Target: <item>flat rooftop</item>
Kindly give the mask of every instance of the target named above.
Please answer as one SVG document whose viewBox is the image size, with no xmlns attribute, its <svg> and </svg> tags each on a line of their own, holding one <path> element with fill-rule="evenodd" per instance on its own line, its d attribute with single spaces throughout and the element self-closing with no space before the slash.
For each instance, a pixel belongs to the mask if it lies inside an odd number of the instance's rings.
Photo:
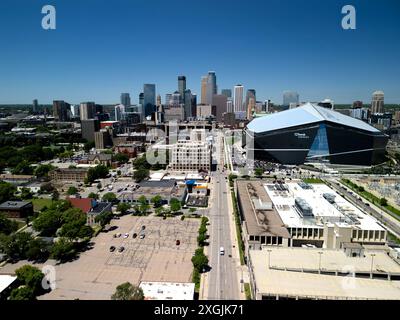
<svg viewBox="0 0 400 320">
<path fill-rule="evenodd" d="M 2 292 L 10 286 L 17 278 L 16 276 L 6 275 L 0 275 L 0 293 Z"/>
<path fill-rule="evenodd" d="M 237 180 L 237 187 L 239 195 L 247 231 L 248 235 L 253 235 L 278 236 L 286 238 L 290 238 L 290 235 L 285 227 L 283 222 L 278 213 L 272 206 L 270 210 L 263 210 L 262 204 L 265 204 L 265 208 L 268 207 L 268 203 L 272 205 L 271 199 L 265 191 L 262 184 L 260 182 L 252 181 L 245 181 Z"/>
<path fill-rule="evenodd" d="M 277 190 L 272 182 L 264 184 L 264 189 L 272 201 L 284 224 L 288 227 L 322 227 L 326 224 L 330 224 L 335 223 L 341 225 L 346 225 L 365 230 L 378 230 L 383 231 L 384 229 L 374 218 L 366 214 L 342 197 L 335 191 L 325 184 L 308 184 L 312 187 L 308 189 L 303 188 L 295 182 L 285 183 L 287 190 Z M 306 201 L 312 209 L 313 217 L 303 217 L 299 211 L 295 207 L 295 198 L 300 198 Z M 334 204 L 330 203 L 324 198 L 324 194 L 330 194 L 334 195 Z"/>
<path fill-rule="evenodd" d="M 194 290 L 195 286 L 194 283 L 180 283 L 158 282 L 141 282 L 140 287 L 142 288 L 146 300 L 194 300 Z"/>
<path fill-rule="evenodd" d="M 390 281 L 386 279 L 375 279 L 334 275 L 318 274 L 320 253 L 321 251 L 321 270 L 337 270 L 341 272 L 370 272 L 371 268 L 372 257 L 368 250 L 365 250 L 364 257 L 347 257 L 342 250 L 326 250 L 306 248 L 267 247 L 270 251 L 264 250 L 250 250 L 249 254 L 252 264 L 257 288 L 259 293 L 273 296 L 326 299 L 369 299 L 400 300 L 400 281 Z M 374 256 L 373 272 L 400 273 L 400 265 L 395 262 L 383 251 L 379 252 L 373 250 Z M 289 269 L 306 269 L 318 271 L 314 273 L 293 271 Z M 268 268 L 268 259 L 272 268 Z"/>
<path fill-rule="evenodd" d="M 19 209 L 24 207 L 27 205 L 31 204 L 31 202 L 27 201 L 7 201 L 1 204 L 0 205 L 0 209 L 4 210 L 11 209 Z"/>
</svg>

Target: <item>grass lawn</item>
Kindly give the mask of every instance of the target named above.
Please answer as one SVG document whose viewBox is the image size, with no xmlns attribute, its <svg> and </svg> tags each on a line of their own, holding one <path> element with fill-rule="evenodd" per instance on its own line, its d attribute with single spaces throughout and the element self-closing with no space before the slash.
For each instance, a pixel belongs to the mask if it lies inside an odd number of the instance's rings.
<svg viewBox="0 0 400 320">
<path fill-rule="evenodd" d="M 303 178 L 303 182 L 311 184 L 319 184 L 324 183 L 323 180 L 322 180 L 318 178 L 305 178 L 304 180 Z"/>
<path fill-rule="evenodd" d="M 47 206 L 48 208 L 52 203 L 53 201 L 50 199 L 46 199 L 40 198 L 38 199 L 33 199 L 32 202 L 34 209 L 35 212 L 40 211 L 43 207 Z"/>
</svg>

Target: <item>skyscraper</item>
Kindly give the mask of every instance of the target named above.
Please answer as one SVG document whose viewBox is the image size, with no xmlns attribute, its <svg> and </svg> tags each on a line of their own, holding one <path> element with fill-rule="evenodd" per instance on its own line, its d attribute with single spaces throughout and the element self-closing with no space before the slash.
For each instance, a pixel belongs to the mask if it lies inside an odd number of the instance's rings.
<svg viewBox="0 0 400 320">
<path fill-rule="evenodd" d="M 36 99 L 34 99 L 32 105 L 32 109 L 33 113 L 39 112 L 38 111 L 38 100 Z"/>
<path fill-rule="evenodd" d="M 195 119 L 197 115 L 197 95 L 194 93 L 192 93 L 191 96 L 191 107 L 192 111 L 191 112 L 192 118 L 194 118 Z"/>
<path fill-rule="evenodd" d="M 82 102 L 80 105 L 79 114 L 80 112 L 80 120 L 85 120 L 94 119 L 94 117 L 96 113 L 96 106 L 94 102 Z"/>
<path fill-rule="evenodd" d="M 246 100 L 245 104 L 246 108 L 248 107 L 250 98 L 253 98 L 256 102 L 256 90 L 254 89 L 248 89 L 246 93 Z"/>
<path fill-rule="evenodd" d="M 191 102 L 192 104 L 191 95 L 192 97 L 191 91 L 192 90 L 188 89 L 186 91 L 185 89 L 184 96 L 183 101 L 184 101 L 185 119 L 186 120 L 192 117 L 192 107 Z"/>
<path fill-rule="evenodd" d="M 179 107 L 181 103 L 181 98 L 182 100 L 180 93 L 177 91 L 176 91 L 171 95 L 170 106 L 177 107 Z"/>
<path fill-rule="evenodd" d="M 125 114 L 125 109 L 126 109 L 124 104 L 118 104 L 120 105 L 116 105 L 114 109 L 115 109 L 115 121 L 119 121 L 123 120 L 124 112 Z"/>
<path fill-rule="evenodd" d="M 212 104 L 213 108 L 215 106 L 215 114 L 216 119 L 218 122 L 222 122 L 223 120 L 223 113 L 225 113 L 227 109 L 227 98 L 225 95 L 219 94 L 221 95 L 216 94 L 212 96 L 214 97 L 213 98 Z"/>
<path fill-rule="evenodd" d="M 155 111 L 156 97 L 156 91 L 155 84 L 144 84 L 143 95 L 144 93 L 143 100 L 143 105 L 144 117 L 146 117 L 150 115 Z"/>
<path fill-rule="evenodd" d="M 217 94 L 217 87 L 216 80 L 216 76 L 214 71 L 209 71 L 207 76 L 206 95 L 206 104 L 212 104 L 213 95 L 216 94 Z"/>
<path fill-rule="evenodd" d="M 172 97 L 172 94 L 168 93 L 165 95 L 165 105 L 168 106 L 170 105 Z"/>
<path fill-rule="evenodd" d="M 206 104 L 207 96 L 207 76 L 203 76 L 201 79 L 201 104 Z"/>
<path fill-rule="evenodd" d="M 221 92 L 221 94 L 226 96 L 227 98 L 231 98 L 232 96 L 232 90 L 230 89 L 222 89 Z"/>
<path fill-rule="evenodd" d="M 283 94 L 283 106 L 290 106 L 291 103 L 299 104 L 299 95 L 297 92 L 291 91 L 285 91 Z"/>
<path fill-rule="evenodd" d="M 144 100 L 144 94 L 142 91 L 139 95 L 139 103 L 143 108 Z"/>
<path fill-rule="evenodd" d="M 247 107 L 247 118 L 248 120 L 252 120 L 253 118 L 253 112 L 255 112 L 255 104 L 256 106 L 255 99 L 252 97 L 250 97 L 249 100 Z"/>
<path fill-rule="evenodd" d="M 244 111 L 243 104 L 243 93 L 244 87 L 240 84 L 239 84 L 234 87 L 234 110 L 232 111 L 237 112 Z"/>
<path fill-rule="evenodd" d="M 124 108 L 129 108 L 131 105 L 131 101 L 129 93 L 121 93 L 120 103 L 126 107 Z"/>
<path fill-rule="evenodd" d="M 375 91 L 372 96 L 371 109 L 371 113 L 374 114 L 380 113 L 384 113 L 384 92 L 380 91 Z"/>
<path fill-rule="evenodd" d="M 232 98 L 227 98 L 227 113 L 231 113 L 235 112 L 233 110 L 233 103 Z"/>
<path fill-rule="evenodd" d="M 69 104 L 62 100 L 57 100 L 53 101 L 53 117 L 60 121 L 67 121 L 69 120 L 70 104 Z"/>
<path fill-rule="evenodd" d="M 184 76 L 178 76 L 178 92 L 179 92 L 181 96 L 182 102 L 183 103 L 185 102 L 185 98 L 186 82 L 186 77 Z"/>
</svg>

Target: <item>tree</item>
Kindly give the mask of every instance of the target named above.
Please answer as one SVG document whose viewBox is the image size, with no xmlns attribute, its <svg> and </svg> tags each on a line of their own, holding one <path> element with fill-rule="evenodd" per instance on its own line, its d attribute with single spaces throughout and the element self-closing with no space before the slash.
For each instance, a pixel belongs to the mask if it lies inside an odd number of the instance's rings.
<svg viewBox="0 0 400 320">
<path fill-rule="evenodd" d="M 30 243 L 33 239 L 31 233 L 24 232 L 20 232 L 7 236 L 4 235 L 0 237 L 0 250 L 8 256 L 11 260 L 15 261 L 22 260 L 26 258 L 26 254 L 29 248 Z"/>
<path fill-rule="evenodd" d="M 148 211 L 150 208 L 150 207 L 147 203 L 143 203 L 139 205 L 139 211 L 141 215 L 146 215 Z"/>
<path fill-rule="evenodd" d="M 99 223 L 100 223 L 101 227 L 103 227 L 107 225 L 111 220 L 113 216 L 112 212 L 108 211 L 102 213 L 97 216 L 96 215 L 95 221 Z"/>
<path fill-rule="evenodd" d="M 142 168 L 149 169 L 151 168 L 151 166 L 147 161 L 145 156 L 143 156 L 136 158 L 133 162 L 133 167 L 136 169 Z"/>
<path fill-rule="evenodd" d="M 68 189 L 67 194 L 70 195 L 74 195 L 78 193 L 78 189 L 74 186 L 70 186 Z"/>
<path fill-rule="evenodd" d="M 30 189 L 24 187 L 24 188 L 21 189 L 21 193 L 20 197 L 22 200 L 26 200 L 31 199 L 33 198 L 33 194 L 31 193 Z"/>
<path fill-rule="evenodd" d="M 45 241 L 41 240 L 43 239 L 37 238 L 39 239 L 34 239 L 29 242 L 28 249 L 26 253 L 26 257 L 28 260 L 39 261 L 44 261 L 48 258 L 49 254 L 48 246 Z"/>
<path fill-rule="evenodd" d="M 256 177 L 261 178 L 264 172 L 264 170 L 262 168 L 256 168 L 254 171 Z"/>
<path fill-rule="evenodd" d="M 80 209 L 76 208 L 70 208 L 64 212 L 61 217 L 63 223 L 61 228 L 58 234 L 59 236 L 64 237 L 71 239 L 81 239 L 90 238 L 93 234 L 93 229 L 89 226 L 86 225 L 86 214 L 81 211 Z"/>
<path fill-rule="evenodd" d="M 60 194 L 59 193 L 57 190 L 54 190 L 52 194 L 52 200 L 54 201 L 58 201 L 59 199 Z"/>
<path fill-rule="evenodd" d="M 141 167 L 137 169 L 136 169 L 133 175 L 133 179 L 134 178 L 136 182 L 139 182 L 149 177 L 149 170 L 145 168 Z"/>
<path fill-rule="evenodd" d="M 88 152 L 93 148 L 95 147 L 95 143 L 93 142 L 86 142 L 84 145 L 84 149 L 87 153 Z"/>
<path fill-rule="evenodd" d="M 174 198 L 171 198 L 170 201 L 170 207 L 172 212 L 176 212 L 180 210 L 181 210 L 181 203 L 178 199 Z"/>
<path fill-rule="evenodd" d="M 41 292 L 43 288 L 42 287 L 42 281 L 44 277 L 44 274 L 37 268 L 30 265 L 24 265 L 16 270 L 15 272 L 17 277 L 19 281 L 29 288 L 30 288 L 34 291 L 33 292 L 35 295 Z"/>
<path fill-rule="evenodd" d="M 128 203 L 127 203 L 122 202 L 117 205 L 117 211 L 121 212 L 121 214 L 126 214 L 131 207 L 132 206 Z"/>
<path fill-rule="evenodd" d="M 209 261 L 207 257 L 208 256 L 205 256 L 202 248 L 200 248 L 195 251 L 195 255 L 193 256 L 191 260 L 195 269 L 197 269 L 200 273 L 206 267 L 207 267 Z"/>
<path fill-rule="evenodd" d="M 388 202 L 386 198 L 381 198 L 380 201 L 380 205 L 386 207 L 388 204 Z"/>
<path fill-rule="evenodd" d="M 103 178 L 106 178 L 109 173 L 109 169 L 106 166 L 102 165 L 97 165 L 96 167 L 92 168 L 89 169 L 87 175 L 87 182 L 89 183 L 93 183 L 95 180 Z"/>
<path fill-rule="evenodd" d="M 6 235 L 8 235 L 13 232 L 14 232 L 18 229 L 18 225 L 16 221 L 8 219 L 7 217 L 0 213 L 0 233 L 2 233 Z"/>
<path fill-rule="evenodd" d="M 111 296 L 112 301 L 113 300 L 144 300 L 144 295 L 143 291 L 140 287 L 132 285 L 131 283 L 127 282 L 117 286 L 115 293 Z"/>
<path fill-rule="evenodd" d="M 99 198 L 99 194 L 92 192 L 90 194 L 89 192 L 88 198 L 90 198 L 98 200 Z"/>
<path fill-rule="evenodd" d="M 47 177 L 49 172 L 54 169 L 54 166 L 53 166 L 49 164 L 43 164 L 45 165 L 41 165 L 37 166 L 34 172 L 37 177 Z"/>
<path fill-rule="evenodd" d="M 61 262 L 64 262 L 72 259 L 75 258 L 76 254 L 77 253 L 73 242 L 72 241 L 65 238 L 59 238 L 59 240 L 54 244 L 52 248 L 51 253 L 52 258 L 53 258 Z"/>
<path fill-rule="evenodd" d="M 154 206 L 154 208 L 157 208 L 161 206 L 163 201 L 162 197 L 159 195 L 154 196 L 151 200 L 151 204 L 152 202 Z"/>
<path fill-rule="evenodd" d="M 127 163 L 129 160 L 129 156 L 127 154 L 121 153 L 119 153 L 114 156 L 114 160 L 120 163 Z"/>
<path fill-rule="evenodd" d="M 0 181 L 0 203 L 2 203 L 6 201 L 11 200 L 14 198 L 14 194 L 16 191 L 16 187 L 11 184 L 6 182 Z"/>
<path fill-rule="evenodd" d="M 106 193 L 105 193 L 102 198 L 102 201 L 109 202 L 114 202 L 117 198 L 115 194 L 116 193 L 110 192 Z"/>
<path fill-rule="evenodd" d="M 21 287 L 13 289 L 10 294 L 9 300 L 35 300 L 35 295 L 32 289 L 26 286 L 21 286 Z"/>
<path fill-rule="evenodd" d="M 146 197 L 143 195 L 141 196 L 137 199 L 137 202 L 140 204 L 147 204 L 147 202 L 148 202 Z"/>
<path fill-rule="evenodd" d="M 24 160 L 18 164 L 13 170 L 12 168 L 12 174 L 19 175 L 29 175 L 33 174 L 33 168 L 29 163 L 27 160 Z"/>
<path fill-rule="evenodd" d="M 62 225 L 61 217 L 61 213 L 57 210 L 52 209 L 49 209 L 42 211 L 35 220 L 34 220 L 32 225 L 34 230 L 40 232 L 41 235 L 46 236 L 55 236 L 56 232 Z"/>
</svg>

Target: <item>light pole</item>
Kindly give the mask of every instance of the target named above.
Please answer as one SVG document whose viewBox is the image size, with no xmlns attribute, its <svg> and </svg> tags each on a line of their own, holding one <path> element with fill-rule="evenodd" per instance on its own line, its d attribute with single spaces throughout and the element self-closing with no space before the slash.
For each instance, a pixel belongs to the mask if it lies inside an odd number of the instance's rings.
<svg viewBox="0 0 400 320">
<path fill-rule="evenodd" d="M 371 257 L 371 279 L 372 277 L 373 268 L 374 258 L 376 254 L 373 254 L 372 252 Z"/>
<path fill-rule="evenodd" d="M 270 249 L 267 250 L 268 254 L 268 268 L 270 269 L 271 268 L 270 259 L 270 253 L 273 251 Z"/>
<path fill-rule="evenodd" d="M 321 259 L 323 252 L 321 251 L 318 252 L 319 256 L 319 274 L 321 271 Z"/>
</svg>

